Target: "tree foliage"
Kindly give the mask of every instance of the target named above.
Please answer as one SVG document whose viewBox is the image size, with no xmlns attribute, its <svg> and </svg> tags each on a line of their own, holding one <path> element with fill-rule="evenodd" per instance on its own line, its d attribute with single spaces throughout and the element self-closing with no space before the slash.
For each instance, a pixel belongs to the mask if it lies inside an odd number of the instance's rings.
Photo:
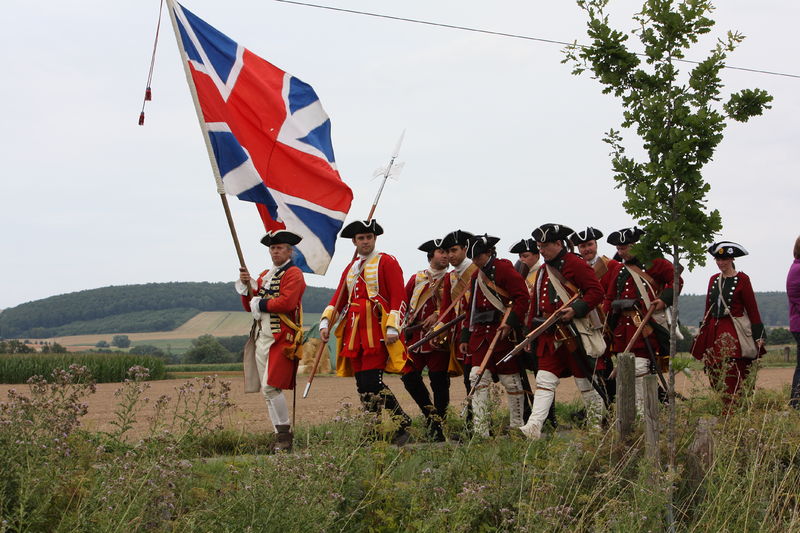
<svg viewBox="0 0 800 533">
<path fill-rule="evenodd" d="M 206 363 L 225 363 L 234 362 L 235 356 L 222 345 L 212 334 L 203 335 L 192 341 L 192 347 L 183 354 L 183 362 L 189 364 Z"/>
<path fill-rule="evenodd" d="M 111 344 L 116 347 L 121 348 L 127 348 L 131 346 L 131 341 L 127 335 L 118 334 L 120 335 L 113 335 Z"/>
<path fill-rule="evenodd" d="M 642 141 L 645 156 L 638 159 L 627 154 L 621 131 L 611 128 L 604 139 L 612 148 L 612 166 L 617 187 L 625 190 L 624 208 L 646 232 L 635 251 L 638 257 L 646 258 L 656 252 L 687 258 L 690 271 L 696 264 L 705 264 L 705 247 L 723 227 L 719 211 L 706 208 L 709 185 L 703 180 L 702 169 L 712 158 L 715 149 L 721 141 L 728 120 L 745 121 L 769 108 L 772 97 L 760 89 L 745 89 L 730 95 L 722 104 L 720 72 L 728 56 L 744 38 L 739 32 L 730 32 L 684 77 L 675 64 L 684 59 L 687 51 L 712 29 L 714 21 L 708 17 L 714 6 L 707 0 L 647 0 L 634 19 L 638 26 L 632 33 L 637 36 L 644 48 L 643 58 L 628 47 L 628 33 L 611 28 L 605 9 L 609 0 L 579 0 L 578 5 L 589 15 L 588 34 L 592 41 L 589 46 L 570 46 L 564 61 L 572 63 L 574 75 L 589 71 L 603 86 L 603 92 L 620 98 L 624 109 L 621 127 L 633 129 Z"/>
</svg>

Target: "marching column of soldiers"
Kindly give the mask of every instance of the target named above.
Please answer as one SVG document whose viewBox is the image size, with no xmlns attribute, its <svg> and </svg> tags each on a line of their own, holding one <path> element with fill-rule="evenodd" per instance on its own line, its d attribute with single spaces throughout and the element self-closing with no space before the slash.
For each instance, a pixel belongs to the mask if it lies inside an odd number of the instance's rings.
<svg viewBox="0 0 800 533">
<path fill-rule="evenodd" d="M 386 411 L 397 422 L 390 441 L 399 446 L 408 442 L 411 420 L 383 379 L 384 373 L 401 374 L 403 385 L 424 416 L 427 439 L 446 441 L 443 423 L 449 413 L 451 377 L 462 376 L 467 398 L 463 414 L 469 435 L 491 435 L 489 389 L 494 380 L 506 391 L 510 426 L 529 439 L 540 439 L 546 421 L 555 426 L 555 393 L 562 378 L 573 377 L 584 403 L 587 428 L 601 428 L 615 395 L 613 355 L 625 351 L 635 354 L 635 390 L 637 411 L 643 411 L 643 376 L 663 373 L 668 366 L 668 323 L 673 294 L 673 264 L 660 257 L 645 263 L 633 256 L 630 249 L 644 233 L 636 226 L 613 232 L 605 240 L 617 249 L 614 260 L 598 254 L 598 241 L 604 234 L 591 226 L 579 232 L 560 224 L 544 224 L 509 248 L 519 259 L 516 264 L 497 255 L 498 237 L 458 230 L 422 243 L 418 249 L 426 255 L 427 266 L 405 280 L 397 260 L 375 246 L 383 228 L 374 219 L 349 223 L 340 234 L 355 245 L 354 260 L 347 266 L 319 325 L 321 341 L 327 343 L 332 333 L 336 338 L 336 367 L 338 376 L 353 376 L 363 408 L 380 416 Z M 248 390 L 262 390 L 279 438 L 277 449 L 290 450 L 292 437 L 282 390 L 294 388 L 302 312 L 299 301 L 305 286 L 290 258 L 292 246 L 300 241 L 300 236 L 284 230 L 268 234 L 261 242 L 269 246 L 274 265 L 254 282 L 244 270 L 237 285 L 244 306 L 255 318 L 251 341 L 245 351 L 245 370 L 258 373 Z M 535 375 L 535 387 L 528 380 L 528 369 Z M 424 381 L 426 369 L 430 390 Z"/>
</svg>

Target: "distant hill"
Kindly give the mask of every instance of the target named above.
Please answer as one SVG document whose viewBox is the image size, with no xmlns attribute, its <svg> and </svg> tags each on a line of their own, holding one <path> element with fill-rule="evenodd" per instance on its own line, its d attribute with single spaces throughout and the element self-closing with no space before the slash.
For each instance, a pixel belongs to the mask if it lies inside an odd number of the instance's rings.
<svg viewBox="0 0 800 533">
<path fill-rule="evenodd" d="M 772 327 L 788 327 L 788 300 L 785 292 L 755 292 L 762 321 L 766 325 Z M 680 296 L 680 320 L 682 324 L 689 326 L 698 326 L 703 317 L 705 306 L 705 295 L 694 295 L 688 294 Z"/>
<path fill-rule="evenodd" d="M 121 332 L 153 332 L 174 330 L 200 313 L 208 311 L 241 311 L 241 306 L 230 282 L 174 282 L 104 287 L 55 296 L 23 304 L 0 311 L 0 338 L 43 338 Z M 785 292 L 755 293 L 765 325 L 786 327 L 788 323 L 788 304 Z M 688 295 L 681 295 L 681 323 L 695 327 L 702 318 L 706 295 Z M 303 301 L 305 313 L 321 313 L 332 297 L 332 289 L 308 286 Z"/>
<path fill-rule="evenodd" d="M 44 338 L 83 334 L 126 332 L 171 331 L 203 311 L 241 311 L 241 303 L 230 282 L 170 282 L 106 287 L 53 296 L 0 311 L 0 338 Z M 320 313 L 330 300 L 333 290 L 328 288 L 308 287 L 303 298 L 304 311 L 308 313 Z"/>
</svg>

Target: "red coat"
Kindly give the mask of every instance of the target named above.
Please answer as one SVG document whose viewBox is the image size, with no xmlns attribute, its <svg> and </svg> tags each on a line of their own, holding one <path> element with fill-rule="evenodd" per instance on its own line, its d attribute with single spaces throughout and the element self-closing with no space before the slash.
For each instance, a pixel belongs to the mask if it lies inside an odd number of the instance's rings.
<svg viewBox="0 0 800 533">
<path fill-rule="evenodd" d="M 358 276 L 350 274 L 358 272 L 360 257 L 350 262 L 345 269 L 329 305 L 321 317 L 331 319 L 335 311 L 341 314 L 346 308 L 346 314 L 335 334 L 340 338 L 339 357 L 347 359 L 364 356 L 372 358 L 380 357 L 383 362 L 379 366 L 389 372 L 400 372 L 407 357 L 402 340 L 389 346 L 388 351 L 385 341 L 385 328 L 392 327 L 400 332 L 406 305 L 402 270 L 395 257 L 380 252 L 370 257 Z M 337 365 L 339 375 L 350 375 L 352 371 L 346 368 L 346 363 L 340 360 Z M 387 365 L 386 360 L 391 351 L 392 361 Z"/>
<path fill-rule="evenodd" d="M 496 309 L 478 286 L 478 278 L 481 272 L 477 271 L 473 274 L 471 285 L 472 293 L 466 310 L 467 316 L 465 320 L 470 329 L 462 332 L 462 342 L 468 342 L 468 364 L 480 365 L 498 329 L 502 319 L 502 312 Z M 507 293 L 508 297 L 498 296 L 504 306 L 512 305 L 507 323 L 513 327 L 520 327 L 529 305 L 529 293 L 524 280 L 508 259 L 493 258 L 482 270 L 495 285 Z M 513 348 L 514 344 L 510 338 L 497 340 L 488 369 L 494 369 L 495 360 L 500 358 Z M 496 371 L 501 374 L 517 373 L 519 369 L 515 358 L 508 363 L 497 367 Z M 495 312 L 493 321 L 477 322 L 480 313 Z"/>
<path fill-rule="evenodd" d="M 692 355 L 699 360 L 708 359 L 720 361 L 726 358 L 742 359 L 736 330 L 732 320 L 726 313 L 726 306 L 719 303 L 719 273 L 712 276 L 709 282 L 704 313 L 705 320 L 692 346 Z M 740 271 L 735 277 L 723 279 L 722 291 L 725 303 L 734 317 L 741 317 L 746 312 L 751 322 L 753 339 L 758 339 L 764 337 L 764 329 L 749 276 Z M 766 350 L 762 348 L 761 356 Z"/>
<path fill-rule="evenodd" d="M 646 285 L 650 301 L 661 299 L 668 306 L 672 305 L 674 289 L 674 268 L 671 262 L 662 258 L 655 258 L 648 267 L 633 263 L 654 280 L 654 286 Z M 603 309 L 608 315 L 611 311 L 611 305 L 614 300 L 621 299 L 631 299 L 636 300 L 636 308 L 640 316 L 644 316 L 647 311 L 644 301 L 627 266 L 623 264 L 617 272 L 607 288 L 603 305 Z M 618 316 L 613 315 L 616 323 L 612 332 L 613 336 L 612 352 L 617 353 L 624 351 L 628 343 L 639 327 L 633 317 L 625 315 Z M 645 342 L 645 335 L 641 334 L 631 349 L 637 356 L 648 357 Z M 653 340 L 649 342 L 655 353 L 659 352 L 658 343 Z M 651 320 L 651 324 L 655 326 L 655 321 Z"/>
<path fill-rule="evenodd" d="M 576 287 L 582 295 L 569 306 L 575 310 L 575 318 L 583 318 L 603 301 L 603 289 L 593 269 L 578 255 L 566 251 L 553 260 L 546 262 L 547 266 L 557 269 L 567 281 Z M 532 303 L 530 317 L 548 317 L 558 310 L 564 303 L 557 294 L 549 275 L 548 268 L 543 265 L 540 269 L 534 293 L 535 297 Z M 555 343 L 557 331 L 552 329 L 540 336 L 537 341 L 537 356 L 541 357 L 550 356 L 555 353 Z M 565 289 L 571 297 L 573 293 L 565 284 Z"/>
<path fill-rule="evenodd" d="M 270 346 L 267 373 L 267 385 L 281 389 L 293 389 L 295 384 L 295 371 L 298 360 L 289 359 L 285 354 L 294 344 L 295 332 L 281 320 L 274 328 L 267 316 L 262 316 L 261 327 L 266 328 L 273 327 L 274 343 Z M 261 303 L 261 312 L 286 314 L 291 321 L 302 328 L 300 313 L 300 306 L 306 286 L 303 273 L 298 267 L 292 265 L 284 271 L 279 283 L 277 292 L 272 293 L 269 286 L 265 288 L 266 293 Z M 266 270 L 260 274 L 257 280 L 257 287 L 256 294 L 263 290 L 263 277 L 269 272 Z M 245 311 L 251 311 L 250 304 L 251 297 L 242 296 L 242 303 Z"/>
<path fill-rule="evenodd" d="M 602 256 L 595 263 L 592 267 L 600 282 L 604 291 L 604 296 L 612 282 L 616 277 L 623 265 L 619 261 Z"/>
<path fill-rule="evenodd" d="M 428 317 L 433 316 L 437 317 L 444 310 L 442 306 L 444 287 L 444 279 L 438 282 L 435 294 L 431 295 L 431 287 L 438 281 L 431 281 L 429 270 L 423 270 L 409 278 L 405 288 L 407 313 L 413 314 L 413 319 L 409 316 L 406 327 L 417 325 L 425 321 Z M 417 349 L 415 353 L 424 353 L 447 350 L 447 343 L 432 344 L 429 342 Z M 416 327 L 407 338 L 408 345 L 415 344 L 427 332 L 422 327 Z M 412 301 L 418 282 L 421 287 L 416 307 L 412 309 Z M 426 299 L 421 307 L 418 304 L 419 300 Z"/>
<path fill-rule="evenodd" d="M 470 299 L 472 290 L 471 287 L 473 274 L 477 271 L 477 266 L 471 263 L 460 276 L 455 270 L 452 270 L 445 275 L 443 286 L 442 302 L 441 306 L 443 310 L 450 307 L 455 297 L 458 296 L 458 302 L 447 315 L 441 319 L 441 323 L 446 323 L 454 319 L 461 314 L 466 312 Z M 458 345 L 467 322 L 463 320 L 454 326 L 449 334 L 445 334 L 446 338 L 450 340 L 450 344 L 453 357 L 458 360 L 463 361 L 465 356 L 458 351 Z"/>
</svg>

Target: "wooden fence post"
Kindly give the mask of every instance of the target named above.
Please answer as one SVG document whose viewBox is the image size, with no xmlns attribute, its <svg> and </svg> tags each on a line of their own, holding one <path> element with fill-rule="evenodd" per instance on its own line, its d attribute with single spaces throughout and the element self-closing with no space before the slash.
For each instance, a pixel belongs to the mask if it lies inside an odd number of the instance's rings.
<svg viewBox="0 0 800 533">
<path fill-rule="evenodd" d="M 617 355 L 617 393 L 616 398 L 617 420 L 617 429 L 620 441 L 625 441 L 631 433 L 635 419 L 636 414 L 635 399 L 635 370 L 634 355 L 631 353 L 622 353 Z"/>
<path fill-rule="evenodd" d="M 659 419 L 658 378 L 656 375 L 649 375 L 644 377 L 644 409 L 645 431 L 645 455 L 656 468 L 660 462 L 659 439 L 660 434 Z"/>
</svg>

